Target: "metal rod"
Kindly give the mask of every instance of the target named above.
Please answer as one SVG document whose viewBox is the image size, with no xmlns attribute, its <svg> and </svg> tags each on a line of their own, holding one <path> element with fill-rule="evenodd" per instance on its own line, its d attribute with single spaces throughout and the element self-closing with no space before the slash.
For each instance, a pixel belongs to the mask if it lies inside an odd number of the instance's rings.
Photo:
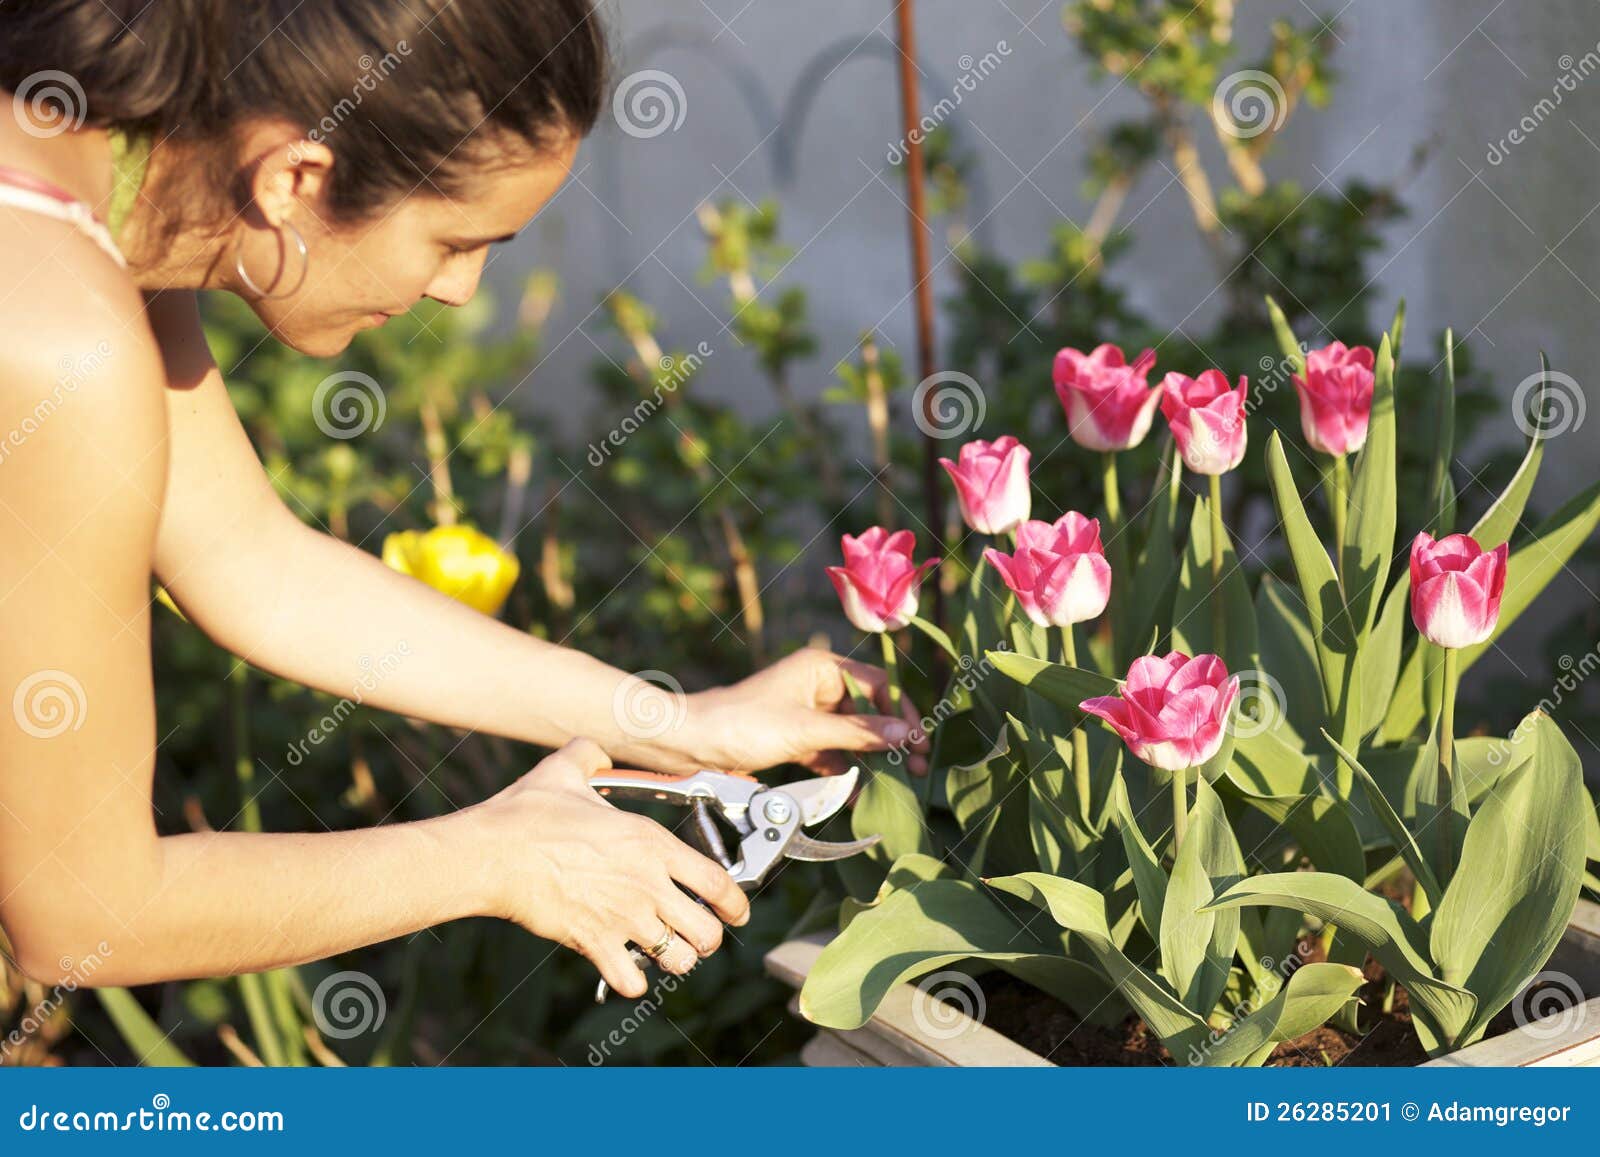
<svg viewBox="0 0 1600 1157">
<path fill-rule="evenodd" d="M 905 146 L 912 267 L 914 279 L 917 360 L 919 381 L 926 381 L 935 371 L 936 347 L 926 204 L 924 161 L 919 113 L 919 80 L 916 57 L 914 0 L 896 0 L 902 118 Z M 938 465 L 939 447 L 932 432 L 938 425 L 933 408 L 934 390 L 925 391 L 922 402 L 924 410 L 923 478 L 927 524 L 932 533 L 934 555 L 942 558 L 945 552 L 943 538 L 944 517 Z M 945 621 L 944 593 L 941 584 L 933 583 L 933 621 L 944 627 Z"/>
</svg>

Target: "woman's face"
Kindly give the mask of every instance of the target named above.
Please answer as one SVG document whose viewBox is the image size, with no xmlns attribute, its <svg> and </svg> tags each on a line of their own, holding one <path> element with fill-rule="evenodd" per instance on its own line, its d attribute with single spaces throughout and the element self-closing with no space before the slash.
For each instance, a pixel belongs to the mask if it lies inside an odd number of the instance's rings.
<svg viewBox="0 0 1600 1157">
<path fill-rule="evenodd" d="M 579 143 L 575 138 L 563 147 L 536 152 L 525 147 L 470 175 L 458 193 L 446 198 L 426 185 L 369 220 L 330 228 L 303 212 L 289 218 L 305 239 L 308 253 L 304 282 L 285 298 L 249 298 L 256 313 L 280 341 L 303 353 L 326 358 L 342 351 L 357 334 L 404 313 L 425 297 L 459 307 L 475 294 L 492 243 L 509 240 L 555 195 L 569 173 Z M 272 288 L 279 272 L 292 285 L 301 265 L 297 251 L 278 252 L 279 241 L 265 231 L 257 231 L 240 252 L 253 279 Z"/>
</svg>

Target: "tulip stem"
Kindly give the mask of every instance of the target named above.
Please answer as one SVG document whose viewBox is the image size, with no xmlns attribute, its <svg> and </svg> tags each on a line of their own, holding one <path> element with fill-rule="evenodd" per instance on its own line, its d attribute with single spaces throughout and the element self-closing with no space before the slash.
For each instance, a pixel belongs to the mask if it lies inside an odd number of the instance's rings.
<svg viewBox="0 0 1600 1157">
<path fill-rule="evenodd" d="M 1213 631 L 1212 648 L 1215 653 L 1230 658 L 1226 644 L 1226 618 L 1224 601 L 1222 593 L 1223 557 L 1225 539 L 1222 519 L 1220 475 L 1212 474 L 1209 478 L 1209 494 L 1211 549 L 1211 569 L 1212 583 L 1211 606 Z"/>
<path fill-rule="evenodd" d="M 1344 557 L 1347 532 L 1349 483 L 1349 469 L 1346 455 L 1341 454 L 1334 458 L 1331 475 L 1331 506 L 1335 542 L 1334 555 L 1340 590 L 1344 591 L 1345 581 Z"/>
<path fill-rule="evenodd" d="M 1107 521 L 1106 543 L 1113 577 L 1107 619 L 1110 652 L 1113 664 L 1120 669 L 1121 659 L 1116 647 L 1119 610 L 1123 603 L 1120 583 L 1131 577 L 1128 566 L 1126 541 L 1123 532 L 1123 517 L 1117 468 L 1117 453 L 1108 451 L 1103 454 L 1103 487 Z"/>
<path fill-rule="evenodd" d="M 897 649 L 891 632 L 883 630 L 880 634 L 884 665 L 887 676 L 887 684 L 891 716 L 899 717 L 901 710 L 901 690 Z"/>
<path fill-rule="evenodd" d="M 1187 798 L 1187 781 L 1188 769 L 1178 769 L 1171 772 L 1172 805 L 1174 814 L 1173 825 L 1173 853 L 1175 862 L 1186 832 L 1188 803 Z"/>
<path fill-rule="evenodd" d="M 1086 824 L 1093 827 L 1090 773 L 1088 745 L 1085 719 L 1080 718 L 1072 733 L 1073 763 L 1074 782 L 1081 815 Z M 1063 645 L 1063 660 L 1068 666 L 1077 667 L 1076 648 L 1072 625 L 1060 627 Z"/>
<path fill-rule="evenodd" d="M 1436 822 L 1439 828 L 1439 854 L 1442 871 L 1440 887 L 1447 887 L 1454 870 L 1453 828 L 1454 824 L 1454 720 L 1458 673 L 1458 649 L 1444 648 L 1442 707 L 1440 717 L 1438 746 L 1439 754 L 1439 777 Z"/>
</svg>

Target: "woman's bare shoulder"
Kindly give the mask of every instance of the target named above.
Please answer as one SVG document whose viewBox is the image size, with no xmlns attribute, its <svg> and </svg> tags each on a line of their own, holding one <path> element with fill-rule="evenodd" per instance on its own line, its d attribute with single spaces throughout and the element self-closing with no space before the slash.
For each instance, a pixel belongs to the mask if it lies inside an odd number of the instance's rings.
<svg viewBox="0 0 1600 1157">
<path fill-rule="evenodd" d="M 158 436 L 164 428 L 163 370 L 159 349 L 145 315 L 142 296 L 127 273 L 89 241 L 56 221 L 42 220 L 27 230 L 15 221 L 0 222 L 0 248 L 9 248 L 16 258 L 8 263 L 9 277 L 0 282 L 0 330 L 9 336 L 0 347 L 0 455 L 14 454 L 19 438 L 42 433 L 47 422 L 85 434 L 120 432 L 131 448 Z"/>
<path fill-rule="evenodd" d="M 111 488 L 122 488 L 127 498 L 158 511 L 165 497 L 166 403 L 161 355 L 145 317 L 141 294 L 126 273 L 85 239 L 54 234 L 47 238 L 27 237 L 17 262 L 10 262 L 11 285 L 0 285 L 0 385 L 0 491 L 13 516 L 41 525 L 69 515 L 75 504 L 99 504 Z M 141 523 L 120 500 L 109 505 Z"/>
</svg>

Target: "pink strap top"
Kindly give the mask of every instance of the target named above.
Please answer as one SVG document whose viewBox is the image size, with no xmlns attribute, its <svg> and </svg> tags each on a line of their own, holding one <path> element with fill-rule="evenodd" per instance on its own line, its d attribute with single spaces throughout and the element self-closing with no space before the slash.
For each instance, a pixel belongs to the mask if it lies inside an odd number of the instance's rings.
<svg viewBox="0 0 1600 1157">
<path fill-rule="evenodd" d="M 97 245 L 120 266 L 126 267 L 126 263 L 109 230 L 88 205 L 52 183 L 25 171 L 0 164 L 0 206 L 42 215 L 71 224 Z"/>
</svg>

